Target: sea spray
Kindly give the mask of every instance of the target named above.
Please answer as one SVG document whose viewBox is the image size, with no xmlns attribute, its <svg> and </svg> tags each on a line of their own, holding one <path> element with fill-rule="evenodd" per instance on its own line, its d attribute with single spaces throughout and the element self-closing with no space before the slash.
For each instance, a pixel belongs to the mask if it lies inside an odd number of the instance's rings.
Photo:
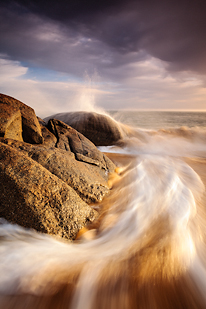
<svg viewBox="0 0 206 309">
<path fill-rule="evenodd" d="M 92 75 L 85 72 L 84 77 L 84 82 L 83 82 L 81 87 L 79 87 L 79 90 L 74 99 L 71 106 L 67 109 L 71 110 L 72 105 L 73 106 L 75 111 L 81 111 L 92 112 L 105 113 L 104 109 L 98 106 L 98 99 L 99 97 L 102 93 L 99 80 L 100 78 L 97 72 L 95 70 Z"/>
</svg>

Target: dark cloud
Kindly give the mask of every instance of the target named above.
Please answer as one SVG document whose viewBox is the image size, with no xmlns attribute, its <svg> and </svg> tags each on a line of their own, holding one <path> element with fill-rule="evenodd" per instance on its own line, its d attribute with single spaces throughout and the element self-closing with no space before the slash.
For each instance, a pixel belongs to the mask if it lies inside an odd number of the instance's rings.
<svg viewBox="0 0 206 309">
<path fill-rule="evenodd" d="M 206 74 L 206 1 L 174 0 L 146 0 L 126 1 L 120 0 L 104 1 L 78 0 L 72 1 L 40 0 L 34 1 L 26 0 L 6 1 L 3 7 L 4 12 L 1 22 L 1 52 L 5 53 L 15 59 L 32 62 L 46 67 L 79 75 L 85 70 L 92 70 L 97 67 L 108 78 L 112 68 L 116 68 L 143 59 L 148 54 L 167 62 L 168 71 L 190 71 Z"/>
<path fill-rule="evenodd" d="M 49 17 L 53 19 L 64 21 L 80 18 L 84 19 L 87 16 L 91 16 L 97 13 L 102 12 L 106 10 L 115 8 L 125 3 L 125 0 L 101 0 L 97 1 L 93 0 L 77 0 L 73 1 L 61 0 L 57 1 L 53 0 L 44 0 L 46 1 L 37 0 L 33 1 L 29 0 L 7 0 L 6 5 L 20 11 L 28 10 L 33 12 L 39 14 Z M 130 0 L 128 0 L 127 3 L 134 2 Z"/>
<path fill-rule="evenodd" d="M 116 73 L 115 69 L 126 65 L 130 63 L 145 59 L 148 56 L 143 52 L 133 52 L 121 53 L 118 48 L 111 47 L 103 41 L 93 36 L 85 36 L 82 32 L 77 29 L 56 23 L 49 19 L 43 19 L 35 14 L 31 13 L 17 14 L 13 11 L 4 8 L 0 24 L 1 32 L 0 39 L 1 53 L 9 55 L 10 59 L 18 60 L 29 66 L 39 66 L 67 73 L 82 78 L 86 71 L 90 76 L 96 71 L 100 72 L 101 76 L 109 80 L 122 79 L 127 77 L 127 71 L 122 74 Z"/>
</svg>

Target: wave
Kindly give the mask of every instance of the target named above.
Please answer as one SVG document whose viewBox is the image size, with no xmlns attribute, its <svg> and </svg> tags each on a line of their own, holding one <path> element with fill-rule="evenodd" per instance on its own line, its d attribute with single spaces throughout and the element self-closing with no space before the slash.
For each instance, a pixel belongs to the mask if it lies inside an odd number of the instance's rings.
<svg viewBox="0 0 206 309">
<path fill-rule="evenodd" d="M 184 128 L 154 131 L 128 127 L 124 126 L 125 136 L 114 146 L 99 148 L 103 151 L 115 153 L 118 170 L 118 176 L 114 182 L 110 196 L 97 206 L 102 213 L 101 218 L 97 223 L 90 227 L 89 231 L 72 244 L 14 225 L 2 220 L 0 226 L 0 304 L 2 308 L 39 308 L 61 308 L 84 309 L 109 308 L 113 309 L 142 308 L 205 308 L 206 304 L 205 290 L 206 282 L 206 227 L 205 188 L 202 180 L 192 167 L 189 157 L 194 156 L 203 158 L 205 134 L 204 130 Z M 118 152 L 126 155 L 126 164 L 122 165 L 118 157 Z M 203 164 L 199 167 L 202 172 L 206 166 L 203 159 Z M 187 157 L 191 165 L 187 164 L 186 160 L 183 156 Z"/>
<path fill-rule="evenodd" d="M 184 127 L 167 129 L 151 130 L 144 129 L 131 127 L 122 125 L 122 130 L 124 133 L 124 138 L 118 141 L 115 145 L 106 147 L 102 146 L 98 147 L 101 151 L 106 152 L 111 152 L 137 155 L 144 154 L 159 155 L 182 156 L 191 156 L 204 157 L 206 152 L 206 128 L 194 128 Z"/>
</svg>

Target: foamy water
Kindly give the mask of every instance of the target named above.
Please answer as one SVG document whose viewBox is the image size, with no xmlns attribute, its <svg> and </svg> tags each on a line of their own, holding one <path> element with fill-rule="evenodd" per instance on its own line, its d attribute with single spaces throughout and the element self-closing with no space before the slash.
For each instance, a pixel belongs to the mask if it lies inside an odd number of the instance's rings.
<svg viewBox="0 0 206 309">
<path fill-rule="evenodd" d="M 110 308 L 206 308 L 205 292 L 206 284 L 206 214 L 205 205 L 202 199 L 205 189 L 202 181 L 198 174 L 186 163 L 184 157 L 192 157 L 194 161 L 205 157 L 205 129 L 191 129 L 187 128 L 155 131 L 135 128 L 131 129 L 124 127 L 125 137 L 118 145 L 110 147 L 99 147 L 103 151 L 128 155 L 127 164 L 119 168 L 119 176 L 107 201 L 107 211 L 100 224 L 98 231 L 94 230 L 91 238 L 85 237 L 77 242 L 72 244 L 32 231 L 26 230 L 18 226 L 2 221 L 0 225 L 0 296 L 0 305 L 4 308 L 58 308 L 58 306 L 48 301 L 55 295 L 55 301 L 61 303 L 61 308 L 83 309 Z"/>
</svg>

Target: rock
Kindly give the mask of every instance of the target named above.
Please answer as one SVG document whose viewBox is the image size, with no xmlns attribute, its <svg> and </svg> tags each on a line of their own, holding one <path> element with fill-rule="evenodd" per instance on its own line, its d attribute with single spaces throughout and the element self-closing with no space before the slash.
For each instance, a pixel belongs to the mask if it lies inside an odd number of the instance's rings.
<svg viewBox="0 0 206 309">
<path fill-rule="evenodd" d="M 19 123 L 20 119 L 18 118 L 17 111 L 19 110 L 21 114 L 22 124 L 22 136 L 24 141 L 30 143 L 38 144 L 43 142 L 43 139 L 40 125 L 33 109 L 32 108 L 17 100 L 9 96 L 2 94 L 0 94 L 0 111 L 1 109 L 0 119 L 3 119 L 0 121 L 0 125 L 2 125 L 2 128 L 0 128 L 0 131 L 3 131 L 5 115 L 7 114 L 7 118 L 8 126 L 6 126 L 7 130 L 7 136 L 3 135 L 7 138 L 8 134 L 14 137 L 16 137 L 11 132 L 10 134 L 8 129 L 10 128 L 13 133 L 14 130 L 14 126 L 18 126 L 17 133 L 18 140 L 22 138 L 21 137 L 19 138 L 20 134 L 20 130 Z M 11 122 L 12 124 L 14 120 L 14 124 L 10 127 L 9 124 Z"/>
<path fill-rule="evenodd" d="M 87 204 L 102 201 L 103 197 L 109 193 L 108 177 L 115 169 L 115 165 L 102 153 L 96 147 L 91 141 L 73 128 L 59 120 L 53 119 L 49 121 L 48 125 L 41 119 L 37 117 L 32 109 L 16 99 L 0 94 L 0 107 L 1 111 L 0 118 L 0 216 L 11 222 L 46 233 L 74 240 L 78 231 L 91 221 L 98 217 L 98 213 Z"/>
<path fill-rule="evenodd" d="M 73 152 L 60 149 L 56 148 L 48 148 L 43 145 L 32 145 L 27 143 L 6 139 L 0 138 L 0 142 L 4 143 L 17 150 L 34 160 L 40 164 L 49 171 L 74 189 L 79 196 L 87 203 L 100 202 L 103 198 L 103 197 L 109 193 L 108 178 L 108 174 L 114 171 L 115 167 L 113 163 L 107 158 L 103 154 L 103 158 L 105 158 L 105 163 L 104 168 L 99 166 L 104 164 L 100 162 L 98 166 L 98 161 L 96 160 L 94 165 L 93 160 L 90 164 L 89 160 L 91 159 L 85 156 L 84 155 L 82 159 L 80 153 L 80 161 L 76 160 L 75 155 Z"/>
<path fill-rule="evenodd" d="M 123 138 L 124 134 L 123 128 L 114 120 L 108 116 L 92 112 L 72 112 L 68 113 L 62 113 L 50 116 L 44 119 L 47 123 L 51 119 L 57 119 L 62 121 L 81 133 L 91 141 L 97 146 L 106 146 L 115 144 L 118 141 Z"/>
<path fill-rule="evenodd" d="M 22 134 L 22 119 L 20 110 L 17 108 L 6 105 L 1 106 L 1 103 L 0 106 L 0 136 L 2 137 L 14 139 L 16 140 L 23 141 Z"/>
<path fill-rule="evenodd" d="M 47 148 L 52 148 L 56 147 L 57 143 L 57 139 L 55 135 L 49 131 L 47 127 L 46 128 L 46 123 L 42 120 L 41 122 L 40 118 L 38 118 L 40 125 L 43 138 L 44 142 L 44 146 L 49 147 Z"/>
<path fill-rule="evenodd" d="M 77 160 L 98 166 L 102 169 L 106 170 L 109 172 L 113 172 L 114 168 L 115 168 L 111 161 L 101 152 L 99 151 L 93 143 L 80 133 L 71 127 L 67 125 L 61 121 L 54 119 L 48 121 L 48 126 L 49 130 L 56 136 L 57 140 L 56 147 L 66 151 L 70 151 L 74 153 Z"/>
<path fill-rule="evenodd" d="M 72 188 L 38 163 L 33 160 L 20 151 L 0 142 L 0 216 L 11 222 L 16 223 L 22 226 L 36 229 L 38 231 L 70 239 L 74 239 L 79 229 L 86 225 L 86 223 L 95 219 L 98 214 L 81 199 Z"/>
</svg>

